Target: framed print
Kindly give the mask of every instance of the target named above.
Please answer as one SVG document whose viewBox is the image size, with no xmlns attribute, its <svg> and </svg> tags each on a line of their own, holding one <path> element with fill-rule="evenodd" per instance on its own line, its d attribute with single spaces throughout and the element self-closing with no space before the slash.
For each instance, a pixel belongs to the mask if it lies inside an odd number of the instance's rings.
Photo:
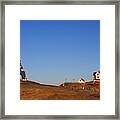
<svg viewBox="0 0 120 120">
<path fill-rule="evenodd" d="M 6 119 L 59 119 L 98 119 L 119 119 L 119 53 L 119 8 L 120 6 L 118 1 L 84 1 L 78 0 L 80 1 L 13 1 L 5 1 L 1 2 L 1 10 L 2 8 L 1 17 L 1 63 L 1 118 Z"/>
</svg>

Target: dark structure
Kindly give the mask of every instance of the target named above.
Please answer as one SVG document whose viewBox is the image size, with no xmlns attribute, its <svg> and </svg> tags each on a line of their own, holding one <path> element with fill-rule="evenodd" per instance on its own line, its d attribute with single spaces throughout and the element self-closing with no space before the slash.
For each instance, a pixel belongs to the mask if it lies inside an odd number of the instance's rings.
<svg viewBox="0 0 120 120">
<path fill-rule="evenodd" d="M 21 78 L 24 82 L 25 81 L 27 80 L 26 75 L 26 74 L 21 63 L 21 60 L 20 62 L 20 72 Z"/>
</svg>

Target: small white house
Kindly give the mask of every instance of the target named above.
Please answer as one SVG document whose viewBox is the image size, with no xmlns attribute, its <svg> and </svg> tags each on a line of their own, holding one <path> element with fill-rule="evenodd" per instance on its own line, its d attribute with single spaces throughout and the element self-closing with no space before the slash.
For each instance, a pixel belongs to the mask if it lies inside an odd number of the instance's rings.
<svg viewBox="0 0 120 120">
<path fill-rule="evenodd" d="M 78 79 L 78 83 L 83 83 L 84 85 L 85 81 L 82 77 L 79 81 Z"/>
<path fill-rule="evenodd" d="M 99 70 L 95 72 L 93 72 L 93 80 L 95 81 L 99 81 L 100 79 L 100 71 Z"/>
</svg>

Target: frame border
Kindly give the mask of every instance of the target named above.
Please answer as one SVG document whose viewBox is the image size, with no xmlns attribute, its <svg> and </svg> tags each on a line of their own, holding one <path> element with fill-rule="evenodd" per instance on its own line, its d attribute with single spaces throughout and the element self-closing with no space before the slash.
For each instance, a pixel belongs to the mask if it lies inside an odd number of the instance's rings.
<svg viewBox="0 0 120 120">
<path fill-rule="evenodd" d="M 91 0 L 75 0 L 77 1 L 71 0 L 59 0 L 61 1 L 53 0 L 47 0 L 43 1 L 3 1 L 0 3 L 1 17 L 0 21 L 1 25 L 0 30 L 1 30 L 0 35 L 1 35 L 0 48 L 0 69 L 0 87 L 1 85 L 0 94 L 0 119 L 114 119 L 119 120 L 120 116 L 120 110 L 119 112 L 120 107 L 119 102 L 119 77 L 120 79 L 119 72 L 119 57 L 120 59 L 119 53 L 120 49 L 119 48 L 119 43 L 120 35 L 119 37 L 120 30 L 119 32 L 120 24 L 120 1 L 118 0 Z M 115 5 L 115 115 L 5 115 L 5 5 Z"/>
</svg>

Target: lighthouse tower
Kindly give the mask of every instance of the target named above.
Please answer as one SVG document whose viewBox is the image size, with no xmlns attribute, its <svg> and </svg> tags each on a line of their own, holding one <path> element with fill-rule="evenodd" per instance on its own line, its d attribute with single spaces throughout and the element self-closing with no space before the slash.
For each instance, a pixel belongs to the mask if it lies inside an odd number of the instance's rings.
<svg viewBox="0 0 120 120">
<path fill-rule="evenodd" d="M 27 81 L 26 73 L 21 63 L 21 60 L 20 63 L 20 74 L 21 78 L 19 78 L 23 81 Z"/>
</svg>

